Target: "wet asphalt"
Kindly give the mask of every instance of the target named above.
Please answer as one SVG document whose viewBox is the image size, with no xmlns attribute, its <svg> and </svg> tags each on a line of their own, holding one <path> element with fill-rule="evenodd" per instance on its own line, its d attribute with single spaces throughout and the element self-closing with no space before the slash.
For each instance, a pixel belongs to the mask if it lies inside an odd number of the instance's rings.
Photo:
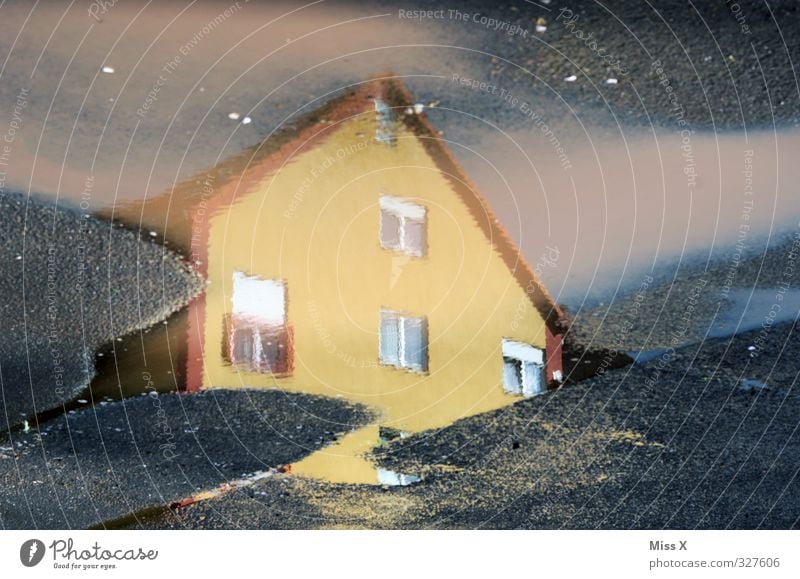
<svg viewBox="0 0 800 579">
<path fill-rule="evenodd" d="M 796 320 L 800 314 L 786 298 L 800 287 L 800 270 L 797 265 L 800 254 L 800 232 L 780 238 L 761 253 L 740 256 L 734 247 L 713 260 L 691 259 L 681 263 L 638 273 L 638 282 L 606 302 L 590 303 L 573 313 L 567 308 L 570 326 L 568 341 L 590 350 L 610 349 L 625 352 L 649 351 L 681 347 L 702 341 L 720 331 L 721 323 L 726 321 L 727 334 L 751 329 L 752 324 L 759 326 L 776 318 Z M 768 297 L 763 304 L 756 304 L 756 296 L 762 293 Z M 752 323 L 744 317 L 745 313 L 752 314 Z M 737 300 L 734 296 L 743 296 L 744 300 Z"/>
<path fill-rule="evenodd" d="M 28 433 L 16 433 L 0 441 L 0 528 L 84 528 L 96 526 L 134 514 L 164 505 L 260 471 L 266 471 L 294 461 L 335 440 L 338 435 L 363 425 L 371 418 L 363 408 L 332 399 L 274 391 L 214 390 L 193 395 L 171 394 L 149 394 L 122 401 L 106 402 L 78 411 L 72 411 Z"/>
<path fill-rule="evenodd" d="M 395 442 L 375 456 L 384 466 L 400 472 L 423 475 L 423 481 L 413 486 L 388 488 L 336 485 L 288 476 L 271 479 L 227 496 L 180 509 L 170 517 L 141 521 L 141 528 L 440 528 L 713 529 L 798 528 L 800 511 L 796 498 L 800 488 L 800 394 L 795 360 L 800 356 L 800 343 L 794 323 L 773 327 L 754 356 L 749 348 L 760 339 L 758 329 L 729 339 L 710 340 L 675 351 L 670 357 L 613 371 L 494 412 L 462 420 L 453 425 Z"/>
<path fill-rule="evenodd" d="M 620 368 L 539 398 L 395 444 L 379 459 L 398 471 L 426 475 L 422 484 L 402 489 L 343 487 L 283 475 L 141 524 L 161 528 L 303 528 L 341 526 L 392 528 L 462 527 L 519 528 L 792 528 L 797 526 L 798 457 L 797 336 L 791 324 L 775 326 L 760 340 L 759 329 L 726 339 L 703 340 L 713 313 L 726 306 L 722 290 L 730 273 L 728 255 L 715 264 L 685 263 L 673 271 L 663 264 L 641 305 L 632 292 L 611 304 L 594 304 L 573 316 L 573 338 L 585 347 L 627 350 L 669 348 L 678 329 L 681 349 L 665 360 Z M 3 473 L 0 520 L 5 528 L 93 526 L 170 501 L 252 471 L 293 461 L 342 430 L 298 412 L 289 395 L 264 392 L 246 396 L 163 397 L 184 461 L 168 461 L 161 455 L 153 401 L 146 397 L 89 408 L 43 424 L 43 437 L 7 428 L 81 394 L 94 373 L 95 351 L 117 337 L 160 322 L 201 288 L 200 279 L 146 231 L 139 235 L 73 211 L 7 194 L 0 198 L 3 251 L 0 255 L 0 387 L 0 442 Z M 405 51 L 392 64 L 422 103 L 441 102 L 427 113 L 435 126 L 459 143 L 476 144 L 487 134 L 486 120 L 503 129 L 526 127 L 517 108 L 451 81 L 452 72 L 495 83 L 534 103 L 563 140 L 580 139 L 586 122 L 591 137 L 654 125 L 674 130 L 677 110 L 665 87 L 670 85 L 685 120 L 696 130 L 734 130 L 798 126 L 800 103 L 796 63 L 800 61 L 800 9 L 795 2 L 740 2 L 741 19 L 724 3 L 552 3 L 546 5 L 459 3 L 458 10 L 483 13 L 530 31 L 525 40 L 450 19 L 398 22 L 397 3 L 369 4 L 392 15 L 394 26 L 424 30 L 467 49 L 422 48 Z M 378 69 L 357 62 L 324 78 L 305 79 L 253 111 L 252 134 L 228 129 L 222 113 L 203 125 L 200 142 L 211 144 L 196 154 L 172 139 L 170 150 L 191 153 L 183 169 L 189 173 L 211 163 L 226 138 L 233 149 L 257 142 L 285 120 L 287 110 Z M 737 269 L 734 288 L 773 288 L 785 280 L 788 246 L 783 242 Z M 109 95 L 90 95 L 97 108 L 83 119 L 76 137 L 79 151 L 93 151 Z M 171 111 L 162 107 L 143 123 L 139 151 L 158 141 Z M 339 425 L 358 421 L 358 411 L 317 399 L 318 411 Z M 222 104 L 246 110 L 262 97 L 243 83 Z M 10 67 L 0 88 L 4 102 L 12 102 L 26 73 Z M 607 66 L 576 31 L 591 35 L 628 73 Z M 197 109 L 188 108 L 176 121 L 176 135 L 195 129 L 204 98 Z M 302 427 L 303 447 L 258 423 L 264 412 L 277 430 Z M 47 90 L 35 84 L 26 123 L 49 101 Z M 56 99 L 56 118 L 73 118 L 71 106 L 81 91 Z M 438 2 L 419 2 L 402 8 L 442 8 Z M 689 325 L 682 325 L 689 297 L 694 300 Z M 38 50 L 25 50 L 15 58 L 35 60 Z M 241 420 L 241 437 L 224 424 Z M 539 35 L 532 31 L 541 17 L 548 29 Z M 115 142 L 106 149 L 119 154 L 125 147 Z M 413 76 L 435 68 L 433 77 Z M 116 112 L 132 116 L 135 106 Z M 168 150 L 165 165 L 176 165 Z"/>
<path fill-rule="evenodd" d="M 182 306 L 204 286 L 201 278 L 190 270 L 187 264 L 144 231 L 144 237 L 89 216 L 74 208 L 12 194 L 0 196 L 0 237 L 4 239 L 0 260 L 0 328 L 0 373 L 2 392 L 0 403 L 0 436 L 23 421 L 75 398 L 84 391 L 95 372 L 95 354 L 98 349 L 118 337 L 154 325 Z"/>
<path fill-rule="evenodd" d="M 679 108 L 689 128 L 740 129 L 798 123 L 797 111 L 800 106 L 797 71 L 800 42 L 794 33 L 800 18 L 800 9 L 795 2 L 737 2 L 735 12 L 727 2 L 687 3 L 676 0 L 656 3 L 615 0 L 608 2 L 575 2 L 556 0 L 546 3 L 510 3 L 489 7 L 481 2 L 459 3 L 458 9 L 471 14 L 478 13 L 510 25 L 499 33 L 480 34 L 477 26 L 444 21 L 444 30 L 460 26 L 465 44 L 489 56 L 488 78 L 527 98 L 530 90 L 545 98 L 531 99 L 539 107 L 548 108 L 548 101 L 558 103 L 550 122 L 553 126 L 573 122 L 570 108 L 590 122 L 604 119 L 624 128 L 651 124 L 674 128 Z M 513 120 L 512 109 L 498 99 L 484 99 L 490 111 L 484 115 L 489 118 Z M 416 3 L 423 8 L 443 7 L 439 1 Z M 528 34 L 501 34 L 515 25 Z M 542 22 L 547 30 L 536 32 L 536 22 Z M 472 109 L 481 111 L 477 94 Z M 574 82 L 564 81 L 575 74 Z M 559 109 L 566 118 L 557 118 Z"/>
<path fill-rule="evenodd" d="M 121 198 L 131 199 L 167 191 L 177 178 L 186 178 L 290 125 L 338 91 L 387 70 L 402 76 L 420 103 L 438 102 L 438 109 L 429 111 L 432 123 L 453 141 L 475 149 L 500 130 L 536 131 L 536 125 L 502 98 L 455 83 L 452 75 L 491 84 L 532 105 L 563 143 L 627 134 L 652 126 L 675 130 L 677 107 L 692 130 L 731 130 L 797 126 L 800 101 L 796 63 L 800 61 L 800 41 L 796 35 L 800 8 L 791 0 L 737 2 L 740 12 L 733 14 L 729 3 L 641 2 L 461 2 L 449 5 L 435 0 L 408 2 L 329 2 L 303 10 L 254 36 L 238 50 L 231 50 L 257 27 L 284 12 L 252 3 L 218 29 L 202 49 L 183 57 L 146 114 L 137 115 L 164 66 L 204 23 L 219 13 L 213 2 L 193 7 L 168 30 L 161 30 L 180 10 L 155 6 L 138 15 L 138 5 L 116 5 L 97 23 L 80 6 L 65 12 L 48 5 L 38 6 L 17 39 L 31 9 L 25 2 L 6 2 L 4 20 L 15 32 L 0 36 L 0 52 L 11 55 L 0 84 L 0 119 L 10 118 L 20 88 L 30 88 L 23 129 L 18 133 L 11 184 L 33 184 L 33 189 L 78 197 L 84 176 L 90 165 L 103 187 L 118 186 Z M 36 149 L 40 162 L 61 159 L 71 171 L 29 170 Z M 400 17 L 400 10 L 443 10 L 442 17 L 420 19 Z M 251 116 L 252 123 L 244 127 L 226 117 L 232 110 Z M 116 73 L 97 74 L 103 60 L 93 55 L 106 55 Z M 73 61 L 68 59 L 85 33 L 87 47 Z M 42 51 L 57 21 L 61 24 L 43 56 Z M 497 30 L 480 22 L 483 16 L 505 27 Z M 471 154 L 457 146 L 454 153 L 469 162 Z M 465 22 L 449 15 L 451 9 L 470 16 Z M 334 25 L 328 37 L 314 28 Z M 124 54 L 111 50 L 121 37 Z M 63 84 L 57 81 L 66 68 L 71 72 Z M 96 194 L 95 207 L 109 201 Z M 540 18 L 547 30 L 536 32 Z M 264 52 L 278 51 L 263 62 Z"/>
</svg>

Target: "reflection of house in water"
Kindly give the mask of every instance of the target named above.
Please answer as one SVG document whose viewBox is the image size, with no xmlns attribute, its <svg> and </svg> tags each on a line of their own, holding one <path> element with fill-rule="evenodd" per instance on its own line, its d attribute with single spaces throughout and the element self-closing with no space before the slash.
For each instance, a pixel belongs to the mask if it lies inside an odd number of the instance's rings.
<svg viewBox="0 0 800 579">
<path fill-rule="evenodd" d="M 346 398 L 375 408 L 381 426 L 402 431 L 419 431 L 512 403 L 515 395 L 532 396 L 561 381 L 560 312 L 425 117 L 416 113 L 398 80 L 374 80 L 327 106 L 270 154 L 256 160 L 218 189 L 194 220 L 192 254 L 209 279 L 208 293 L 192 304 L 189 314 L 188 390 L 219 387 L 272 387 Z M 377 425 L 363 441 L 364 449 L 377 442 Z"/>
<path fill-rule="evenodd" d="M 291 330 L 286 321 L 286 296 L 285 283 L 281 280 L 260 279 L 256 276 L 247 276 L 240 272 L 234 272 L 233 277 L 231 312 L 224 315 L 225 337 L 223 341 L 223 357 L 232 364 L 247 371 L 269 374 L 273 376 L 290 376 L 293 368 L 293 352 Z"/>
</svg>

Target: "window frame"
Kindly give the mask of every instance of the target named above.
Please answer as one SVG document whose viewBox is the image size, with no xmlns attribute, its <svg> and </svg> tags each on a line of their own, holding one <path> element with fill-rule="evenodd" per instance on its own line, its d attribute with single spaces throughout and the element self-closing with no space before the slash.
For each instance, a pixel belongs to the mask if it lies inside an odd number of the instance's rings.
<svg viewBox="0 0 800 579">
<path fill-rule="evenodd" d="M 503 363 L 502 384 L 504 392 L 511 395 L 529 397 L 537 396 L 546 393 L 548 389 L 546 370 L 546 354 L 545 349 L 512 339 L 503 338 L 501 349 Z M 506 380 L 507 364 L 514 364 L 514 371 L 518 384 L 512 389 Z M 538 390 L 534 390 L 530 380 L 529 369 L 534 368 L 540 377 Z"/>
<path fill-rule="evenodd" d="M 231 298 L 231 311 L 223 316 L 223 358 L 230 364 L 241 371 L 284 377 L 291 376 L 294 371 L 294 329 L 288 322 L 288 281 L 282 278 L 270 278 L 259 275 L 250 275 L 242 271 L 234 271 Z M 244 306 L 253 304 L 254 296 L 265 290 L 280 300 L 280 312 L 264 310 L 255 312 Z M 238 340 L 243 339 L 251 341 L 249 354 L 242 359 L 238 354 Z M 267 353 L 267 346 L 271 350 L 274 345 L 279 354 L 272 356 Z M 241 288 L 241 294 L 237 296 L 237 287 Z M 261 283 L 265 283 L 264 289 L 257 286 Z M 253 283 L 256 287 L 248 287 Z M 261 352 L 257 357 L 256 351 Z"/>
<path fill-rule="evenodd" d="M 429 366 L 429 337 L 427 316 L 414 315 L 387 308 L 381 308 L 378 337 L 379 341 L 378 351 L 379 355 L 379 361 L 381 365 L 404 370 L 419 374 L 427 374 Z M 406 322 L 414 322 L 419 324 L 422 346 L 420 350 L 422 363 L 418 364 L 406 358 L 407 332 Z M 397 351 L 393 353 L 398 363 L 384 358 L 384 324 L 386 320 L 394 320 L 397 326 Z"/>
<path fill-rule="evenodd" d="M 223 321 L 223 358 L 233 367 L 241 371 L 269 375 L 278 378 L 291 376 L 294 371 L 294 328 L 287 324 L 280 326 L 269 326 L 254 324 L 251 320 L 232 314 L 225 314 Z M 260 343 L 266 340 L 272 340 L 277 342 L 277 347 L 281 354 L 272 361 L 266 358 L 259 364 L 254 359 L 255 353 L 251 352 L 247 359 L 241 359 L 237 354 L 237 337 L 244 333 L 252 342 L 254 351 L 257 338 Z"/>
<path fill-rule="evenodd" d="M 379 240 L 382 248 L 403 253 L 415 257 L 425 257 L 427 253 L 427 207 L 404 198 L 382 194 L 379 200 L 380 222 Z M 398 246 L 386 245 L 384 234 L 384 213 L 394 217 L 398 222 L 398 229 L 397 234 Z M 407 232 L 407 225 L 408 221 L 417 223 L 421 226 L 420 245 L 419 249 L 410 247 Z"/>
</svg>

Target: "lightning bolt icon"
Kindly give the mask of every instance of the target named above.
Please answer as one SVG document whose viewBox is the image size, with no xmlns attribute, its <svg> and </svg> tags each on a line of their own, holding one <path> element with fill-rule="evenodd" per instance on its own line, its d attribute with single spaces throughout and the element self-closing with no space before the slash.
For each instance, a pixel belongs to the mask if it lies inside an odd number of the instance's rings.
<svg viewBox="0 0 800 579">
<path fill-rule="evenodd" d="M 29 558 L 28 562 L 30 563 L 33 559 L 38 550 L 38 544 L 35 542 L 31 544 L 29 552 Z"/>
</svg>

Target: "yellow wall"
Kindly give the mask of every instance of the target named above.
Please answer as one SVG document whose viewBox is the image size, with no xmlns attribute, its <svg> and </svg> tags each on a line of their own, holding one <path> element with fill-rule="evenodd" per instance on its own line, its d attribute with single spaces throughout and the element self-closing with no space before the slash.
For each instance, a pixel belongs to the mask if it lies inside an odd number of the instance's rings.
<svg viewBox="0 0 800 579">
<path fill-rule="evenodd" d="M 382 414 L 381 424 L 411 431 L 446 425 L 459 418 L 507 405 L 516 399 L 503 393 L 501 340 L 504 336 L 545 348 L 544 321 L 416 137 L 404 127 L 399 130 L 396 148 L 374 142 L 374 115 L 348 121 L 318 147 L 300 155 L 237 202 L 211 218 L 209 238 L 209 286 L 206 305 L 204 387 L 264 386 L 344 398 L 370 405 Z M 223 315 L 230 311 L 233 271 L 287 280 L 289 323 L 295 327 L 295 371 L 292 377 L 280 378 L 241 371 L 226 364 L 221 355 Z M 378 365 L 378 335 L 381 306 L 429 317 L 429 373 L 425 375 Z M 414 259 L 380 248 L 378 200 L 382 192 L 415 201 L 427 207 L 428 256 Z"/>
</svg>

